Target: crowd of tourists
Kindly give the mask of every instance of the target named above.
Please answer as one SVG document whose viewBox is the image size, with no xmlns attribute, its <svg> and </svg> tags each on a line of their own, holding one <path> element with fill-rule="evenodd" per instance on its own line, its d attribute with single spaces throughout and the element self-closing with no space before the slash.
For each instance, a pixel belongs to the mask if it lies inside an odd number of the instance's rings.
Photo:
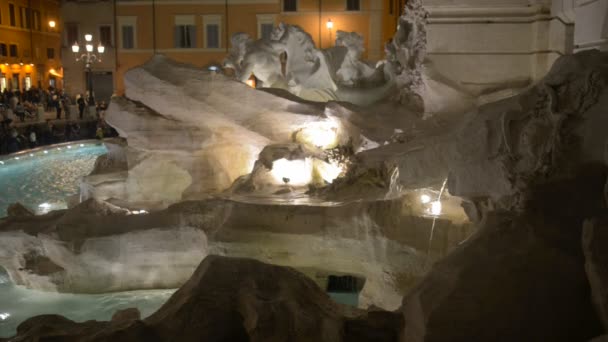
<svg viewBox="0 0 608 342">
<path fill-rule="evenodd" d="M 26 91 L 15 91 L 5 90 L 0 93 L 0 154 L 6 154 L 41 146 L 70 141 L 95 138 L 100 139 L 110 136 L 117 136 L 116 132 L 104 122 L 104 115 L 108 105 L 103 101 L 97 103 L 87 92 L 83 95 L 79 94 L 73 97 L 69 96 L 63 91 L 58 91 L 52 88 L 45 90 L 33 87 Z M 55 120 L 45 119 L 48 112 Z M 85 115 L 85 113 L 95 113 L 92 115 Z M 93 105 L 95 110 L 90 110 Z"/>
</svg>

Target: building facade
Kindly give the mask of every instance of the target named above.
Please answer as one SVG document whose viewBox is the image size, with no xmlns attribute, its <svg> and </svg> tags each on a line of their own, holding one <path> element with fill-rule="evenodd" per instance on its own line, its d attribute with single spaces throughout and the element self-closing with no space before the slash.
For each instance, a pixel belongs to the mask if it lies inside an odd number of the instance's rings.
<svg viewBox="0 0 608 342">
<path fill-rule="evenodd" d="M 228 51 L 231 37 L 234 33 L 244 32 L 255 38 L 261 38 L 270 34 L 274 25 L 282 22 L 299 26 L 312 35 L 316 45 L 325 48 L 334 44 L 336 31 L 340 30 L 357 32 L 364 37 L 366 50 L 365 57 L 375 60 L 382 58 L 384 44 L 394 33 L 401 3 L 397 0 L 115 0 L 117 57 L 115 84 L 117 95 L 124 92 L 122 77 L 127 70 L 144 63 L 155 53 L 163 54 L 175 60 L 199 66 L 221 63 Z M 330 19 L 333 25 L 330 30 L 326 25 Z"/>
<path fill-rule="evenodd" d="M 61 8 L 61 20 L 64 28 L 61 41 L 62 47 L 62 61 L 64 68 L 64 87 L 68 94 L 85 94 L 87 89 L 85 63 L 80 57 L 83 52 L 85 44 L 84 34 L 90 34 L 94 37 L 92 42 L 95 48 L 100 44 L 104 46 L 105 50 L 103 54 L 93 51 L 98 58 L 91 66 L 91 73 L 93 89 L 97 99 L 108 101 L 112 96 L 114 89 L 114 72 L 116 68 L 115 29 L 115 22 L 114 3 L 109 0 L 63 0 Z M 78 43 L 81 49 L 77 55 L 72 52 L 73 43 Z"/>
<path fill-rule="evenodd" d="M 58 88 L 62 88 L 62 70 L 60 44 L 59 1 L 55 0 L 0 0 L 0 90 L 8 89 L 24 91 L 34 86 L 46 89 L 50 86 Z"/>
</svg>

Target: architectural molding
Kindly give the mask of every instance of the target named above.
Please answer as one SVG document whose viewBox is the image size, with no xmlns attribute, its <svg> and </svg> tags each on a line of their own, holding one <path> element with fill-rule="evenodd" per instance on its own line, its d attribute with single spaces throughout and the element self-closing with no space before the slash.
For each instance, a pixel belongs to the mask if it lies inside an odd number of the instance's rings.
<svg viewBox="0 0 608 342">
<path fill-rule="evenodd" d="M 495 51 L 432 51 L 431 50 L 427 51 L 427 55 L 529 55 L 542 54 L 553 53 L 561 55 L 564 55 L 564 53 L 560 51 L 556 50 L 543 50 L 521 51 L 499 51 L 493 50 Z"/>
<path fill-rule="evenodd" d="M 431 6 L 425 7 L 428 11 L 430 15 L 429 18 L 483 18 L 492 17 L 501 18 L 512 17 L 516 18 L 527 17 L 531 17 L 544 14 L 549 14 L 551 11 L 540 5 L 536 5 L 532 6 L 510 7 L 460 7 L 438 6 Z"/>
<path fill-rule="evenodd" d="M 177 1 L 169 0 L 156 0 L 154 2 L 155 6 L 164 5 L 222 5 L 226 4 L 226 0 L 175 0 Z M 281 0 L 227 0 L 228 5 L 258 4 L 279 4 Z M 120 0 L 116 2 L 117 6 L 130 6 L 151 5 L 153 1 L 151 0 L 146 0 L 120 1 Z"/>
<path fill-rule="evenodd" d="M 601 46 L 608 45 L 608 38 L 604 38 L 602 39 L 590 41 L 582 42 L 576 44 L 575 48 L 579 49 L 584 48 L 596 47 Z"/>
<path fill-rule="evenodd" d="M 582 7 L 599 1 L 606 1 L 604 0 L 577 0 L 576 2 L 576 6 L 578 7 Z"/>
</svg>

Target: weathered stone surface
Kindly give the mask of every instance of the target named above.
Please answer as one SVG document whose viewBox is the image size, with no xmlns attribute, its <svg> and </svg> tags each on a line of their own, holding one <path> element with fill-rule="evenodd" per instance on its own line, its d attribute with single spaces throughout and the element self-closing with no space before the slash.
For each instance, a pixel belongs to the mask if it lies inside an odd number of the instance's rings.
<svg viewBox="0 0 608 342">
<path fill-rule="evenodd" d="M 123 322 L 139 320 L 141 319 L 141 315 L 140 311 L 136 308 L 127 308 L 129 309 L 120 310 L 115 312 L 112 316 L 112 322 Z"/>
<path fill-rule="evenodd" d="M 537 229 L 559 229 L 560 227 L 539 227 L 531 224 L 527 218 L 515 217 L 506 213 L 496 213 L 488 216 L 480 233 L 443 261 L 439 262 L 421 284 L 404 299 L 403 312 L 406 322 L 402 341 L 464 341 L 583 341 L 602 332 L 590 302 L 588 287 L 580 256 L 574 256 L 556 246 L 552 246 L 534 234 Z"/>
<path fill-rule="evenodd" d="M 402 311 L 406 320 L 402 341 L 412 342 L 451 341 L 585 341 L 603 332 L 591 300 L 591 293 L 585 272 L 583 251 L 580 242 L 583 224 L 586 218 L 596 216 L 603 210 L 601 186 L 608 175 L 608 167 L 590 164 L 579 164 L 577 174 L 571 178 L 551 181 L 533 187 L 524 195 L 527 199 L 523 212 L 491 211 L 486 213 L 477 233 L 446 258 L 437 263 L 420 285 L 404 298 Z"/>
<path fill-rule="evenodd" d="M 592 292 L 593 303 L 603 324 L 605 329 L 608 330 L 608 233 L 608 215 L 592 219 L 585 222 L 583 230 L 583 249 L 585 256 L 585 268 Z"/>
<path fill-rule="evenodd" d="M 603 336 L 599 336 L 595 338 L 594 338 L 588 342 L 608 342 L 608 335 L 601 335 Z"/>
<path fill-rule="evenodd" d="M 19 325 L 17 336 L 10 341 L 24 341 L 53 339 L 65 341 L 173 341 L 239 342 L 308 341 L 346 342 L 371 341 L 385 342 L 397 341 L 403 322 L 399 314 L 386 312 L 365 312 L 345 307 L 334 302 L 307 277 L 290 268 L 275 266 L 248 259 L 237 259 L 209 256 L 202 262 L 189 281 L 179 290 L 154 314 L 143 321 L 133 320 L 113 320 L 109 322 L 95 322 L 75 323 L 60 316 L 50 315 L 34 317 Z"/>
<path fill-rule="evenodd" d="M 7 209 L 7 216 L 10 217 L 23 217 L 34 216 L 34 213 L 28 208 L 24 206 L 20 203 L 15 203 L 10 205 Z"/>
</svg>

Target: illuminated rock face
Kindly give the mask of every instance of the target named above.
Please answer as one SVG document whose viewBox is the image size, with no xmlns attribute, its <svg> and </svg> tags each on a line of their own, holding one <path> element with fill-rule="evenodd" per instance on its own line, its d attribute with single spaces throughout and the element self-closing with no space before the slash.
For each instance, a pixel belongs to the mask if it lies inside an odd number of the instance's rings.
<svg viewBox="0 0 608 342">
<path fill-rule="evenodd" d="M 350 141 L 359 141 L 358 132 L 345 129 L 339 119 L 329 119 L 322 106 L 296 102 L 254 89 L 219 74 L 174 63 L 158 56 L 146 65 L 128 72 L 125 77 L 127 99 L 117 98 L 111 104 L 105 119 L 129 142 L 126 151 L 126 168 L 105 176 L 98 173 L 87 180 L 87 195 L 100 199 L 116 198 L 131 202 L 148 202 L 169 204 L 210 193 L 218 193 L 228 189 L 237 178 L 252 172 L 254 164 L 263 148 L 269 144 L 298 142 L 311 148 L 326 149 Z"/>
</svg>

